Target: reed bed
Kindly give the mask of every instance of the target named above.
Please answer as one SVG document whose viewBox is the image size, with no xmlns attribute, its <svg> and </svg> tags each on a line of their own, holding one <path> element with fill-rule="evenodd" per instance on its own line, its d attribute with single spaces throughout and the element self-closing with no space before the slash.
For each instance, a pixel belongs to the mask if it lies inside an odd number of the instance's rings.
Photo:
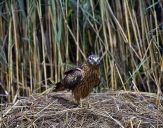
<svg viewBox="0 0 163 128">
<path fill-rule="evenodd" d="M 93 53 L 104 57 L 103 58 L 101 68 L 102 73 L 100 86 L 95 90 L 98 92 L 109 90 L 120 90 L 118 89 L 139 91 L 154 92 L 160 95 L 163 88 L 163 72 L 163 59 L 162 55 L 163 51 L 163 2 L 160 0 L 121 0 L 117 1 L 111 0 L 99 0 L 95 1 L 91 0 L 28 0 L 25 1 L 21 0 L 6 0 L 0 2 L 0 77 L 1 99 L 7 101 L 15 103 L 20 96 L 28 96 L 35 92 L 39 93 L 54 85 L 63 75 L 64 70 L 78 64 L 83 63 L 88 55 Z"/>
</svg>

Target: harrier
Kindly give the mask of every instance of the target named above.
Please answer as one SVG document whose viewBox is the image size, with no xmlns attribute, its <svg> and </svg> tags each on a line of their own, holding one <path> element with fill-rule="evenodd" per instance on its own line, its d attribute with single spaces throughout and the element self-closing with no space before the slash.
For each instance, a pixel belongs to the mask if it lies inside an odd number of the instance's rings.
<svg viewBox="0 0 163 128">
<path fill-rule="evenodd" d="M 69 70 L 64 73 L 65 76 L 63 78 L 60 82 L 56 83 L 56 87 L 54 91 L 62 91 L 67 89 L 68 90 L 72 90 L 72 94 L 74 95 L 75 100 L 78 104 L 80 103 L 81 108 L 82 106 L 82 99 L 86 98 L 90 93 L 93 89 L 100 81 L 100 64 L 101 60 L 99 56 L 95 55 L 90 55 L 87 59 L 87 61 L 83 64 L 82 65 L 75 68 Z"/>
</svg>

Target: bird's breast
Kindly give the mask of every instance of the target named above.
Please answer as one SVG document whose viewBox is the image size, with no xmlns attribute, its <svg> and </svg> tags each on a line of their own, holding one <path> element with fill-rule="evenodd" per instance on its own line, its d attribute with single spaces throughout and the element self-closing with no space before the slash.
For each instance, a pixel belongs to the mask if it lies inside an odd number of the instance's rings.
<svg viewBox="0 0 163 128">
<path fill-rule="evenodd" d="M 97 70 L 93 69 L 91 70 L 90 68 L 88 71 L 87 69 L 84 73 L 84 74 L 83 83 L 84 81 L 83 85 L 90 87 L 90 88 L 93 87 L 99 83 L 100 79 L 100 69 L 95 69 Z"/>
<path fill-rule="evenodd" d="M 100 80 L 100 69 L 90 69 L 89 67 L 85 67 L 83 70 L 83 79 L 78 84 L 72 91 L 76 100 L 79 101 L 79 99 L 87 97 L 92 90 L 97 84 L 98 86 L 98 84 Z"/>
</svg>

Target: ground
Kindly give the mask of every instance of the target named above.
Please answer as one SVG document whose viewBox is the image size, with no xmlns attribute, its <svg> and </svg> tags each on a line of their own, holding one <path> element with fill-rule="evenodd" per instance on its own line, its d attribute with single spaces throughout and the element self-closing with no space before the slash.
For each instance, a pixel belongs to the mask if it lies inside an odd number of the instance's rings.
<svg viewBox="0 0 163 128">
<path fill-rule="evenodd" d="M 71 93 L 64 92 L 58 93 L 54 93 L 34 94 L 28 98 L 18 99 L 15 103 L 6 105 L 2 107 L 0 122 L 0 127 L 7 127 L 11 128 L 18 127 L 33 127 L 46 128 L 44 127 L 53 128 L 74 128 L 78 127 L 87 128 L 131 128 L 163 128 L 163 101 L 162 97 L 157 98 L 159 97 L 155 94 L 149 93 L 133 92 L 119 91 L 112 92 L 114 91 L 109 91 L 105 93 L 92 93 L 90 96 L 92 107 L 90 108 L 87 107 L 87 100 L 83 102 L 85 107 L 81 108 L 75 104 L 72 99 Z"/>
</svg>

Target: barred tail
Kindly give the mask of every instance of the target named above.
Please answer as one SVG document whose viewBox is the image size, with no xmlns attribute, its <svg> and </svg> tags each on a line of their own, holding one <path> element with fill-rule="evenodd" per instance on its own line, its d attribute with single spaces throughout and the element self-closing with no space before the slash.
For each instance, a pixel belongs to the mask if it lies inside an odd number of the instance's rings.
<svg viewBox="0 0 163 128">
<path fill-rule="evenodd" d="M 65 89 L 64 85 L 60 82 L 56 83 L 56 89 L 55 87 L 54 92 L 61 91 L 65 90 Z"/>
</svg>

